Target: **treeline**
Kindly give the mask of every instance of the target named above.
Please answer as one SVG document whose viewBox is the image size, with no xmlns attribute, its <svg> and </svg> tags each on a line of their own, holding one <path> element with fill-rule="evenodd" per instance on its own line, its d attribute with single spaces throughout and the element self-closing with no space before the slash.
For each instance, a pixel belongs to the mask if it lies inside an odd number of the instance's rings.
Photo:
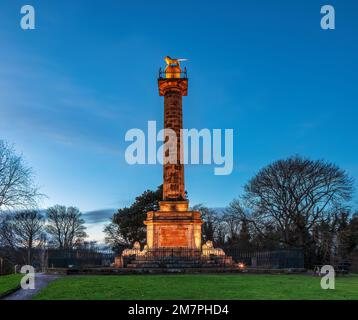
<svg viewBox="0 0 358 320">
<path fill-rule="evenodd" d="M 87 236 L 85 231 L 86 227 L 84 226 L 85 222 L 82 218 L 82 213 L 76 207 L 68 207 L 57 205 L 49 208 L 44 212 L 37 210 L 25 210 L 3 213 L 0 218 L 0 256 L 12 264 L 26 264 L 33 265 L 35 261 L 41 261 L 39 255 L 43 254 L 43 250 L 50 248 L 66 249 L 79 248 L 86 245 L 84 240 Z"/>
<path fill-rule="evenodd" d="M 335 165 L 322 160 L 315 161 L 298 156 L 294 156 L 287 159 L 277 161 L 263 168 L 245 185 L 243 194 L 234 199 L 224 210 L 216 210 L 200 205 L 194 206 L 192 209 L 201 211 L 204 222 L 202 228 L 203 241 L 212 240 L 216 246 L 223 247 L 229 246 L 244 250 L 271 250 L 281 248 L 301 248 L 304 252 L 306 265 L 310 267 L 314 264 L 329 263 L 334 259 L 346 259 L 358 250 L 358 214 L 354 212 L 351 203 L 353 192 L 353 180 L 346 172 Z M 112 219 L 112 223 L 105 227 L 106 241 L 116 247 L 130 244 L 137 240 L 145 244 L 146 238 L 145 226 L 143 224 L 147 211 L 158 210 L 158 203 L 162 198 L 162 186 L 155 191 L 147 191 L 137 198 L 130 207 L 119 209 Z"/>
<path fill-rule="evenodd" d="M 302 244 L 299 240 L 301 235 L 292 231 L 290 235 L 295 241 L 286 242 L 282 234 L 282 230 L 272 225 L 267 225 L 263 229 L 259 229 L 245 214 L 245 210 L 236 199 L 222 213 L 201 205 L 196 206 L 193 208 L 201 211 L 204 222 L 202 228 L 202 235 L 203 241 L 212 240 L 218 247 L 227 248 L 235 248 L 243 252 L 299 248 L 303 249 L 306 266 L 312 266 L 316 264 L 332 264 L 344 260 L 349 260 L 354 254 L 358 255 L 358 213 L 342 212 L 329 221 L 325 221 L 317 222 L 310 232 L 305 233 L 305 240 Z"/>
<path fill-rule="evenodd" d="M 81 212 L 76 207 L 68 207 L 57 205 L 44 211 L 36 209 L 40 200 L 45 196 L 40 193 L 34 181 L 34 177 L 31 168 L 27 166 L 21 155 L 17 154 L 12 146 L 4 141 L 0 140 L 0 252 L 1 266 L 5 263 L 16 264 L 33 264 L 35 258 L 33 252 L 42 252 L 41 249 L 52 247 L 65 249 L 72 248 L 84 245 L 84 240 L 87 236 Z M 41 260 L 38 256 L 36 260 Z"/>
</svg>

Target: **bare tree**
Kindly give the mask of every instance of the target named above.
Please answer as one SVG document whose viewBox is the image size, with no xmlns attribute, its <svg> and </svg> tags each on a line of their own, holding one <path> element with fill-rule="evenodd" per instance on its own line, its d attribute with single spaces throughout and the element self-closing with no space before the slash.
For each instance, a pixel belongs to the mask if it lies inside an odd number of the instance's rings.
<svg viewBox="0 0 358 320">
<path fill-rule="evenodd" d="M 105 225 L 103 232 L 105 233 L 105 242 L 109 244 L 114 248 L 119 248 L 125 246 L 127 243 L 125 239 L 124 239 L 119 225 L 114 223 L 109 223 L 111 224 Z"/>
<path fill-rule="evenodd" d="M 16 238 L 13 226 L 13 221 L 12 217 L 10 213 L 7 213 L 7 214 L 0 216 L 0 247 L 4 249 L 5 248 L 12 250 L 16 249 Z"/>
<path fill-rule="evenodd" d="M 219 218 L 217 225 L 215 235 L 215 241 L 216 243 L 219 247 L 225 244 L 227 236 L 227 234 L 226 229 L 227 231 L 226 224 L 220 219 Z"/>
<path fill-rule="evenodd" d="M 214 241 L 215 241 L 215 237 L 218 225 L 218 218 L 217 214 L 215 210 L 207 207 L 202 204 L 199 204 L 192 207 L 192 210 L 199 211 L 204 222 L 202 226 L 202 237 L 204 242 L 209 240 Z"/>
<path fill-rule="evenodd" d="M 34 184 L 32 170 L 24 164 L 24 162 L 21 156 L 17 155 L 12 147 L 2 140 L 0 140 L 0 210 L 16 209 L 34 207 L 36 206 L 36 201 L 40 195 L 37 188 Z"/>
<path fill-rule="evenodd" d="M 39 246 L 43 238 L 44 224 L 44 218 L 40 212 L 36 210 L 26 210 L 17 212 L 13 216 L 13 229 L 16 237 L 16 241 L 19 247 L 26 248 L 27 254 L 27 263 L 32 265 L 32 251 L 35 246 Z"/>
<path fill-rule="evenodd" d="M 282 242 L 288 245 L 296 245 L 305 247 L 312 238 L 312 230 L 317 223 L 330 222 L 337 214 L 337 208 L 343 208 L 351 198 L 353 190 L 353 181 L 346 172 L 342 170 L 335 165 L 324 161 L 314 161 L 296 156 L 277 161 L 261 170 L 245 187 L 245 193 L 244 197 L 247 207 L 251 209 L 251 213 L 245 215 L 247 220 L 261 233 L 268 229 L 273 229 L 279 231 Z"/>
<path fill-rule="evenodd" d="M 1 218 L 0 227 L 0 246 L 7 250 L 8 256 L 13 258 L 21 256 L 21 260 L 31 265 L 33 261 L 33 248 L 40 246 L 44 235 L 44 219 L 40 212 L 36 210 L 24 210 L 12 213 L 8 213 Z M 17 249 L 26 249 L 26 255 L 23 250 Z"/>
<path fill-rule="evenodd" d="M 239 240 L 240 228 L 243 220 L 247 221 L 246 220 L 244 216 L 245 211 L 241 204 L 241 203 L 238 199 L 234 199 L 225 210 L 224 212 L 223 219 L 224 224 L 225 222 L 227 233 L 227 241 L 231 243 L 236 242 Z"/>
<path fill-rule="evenodd" d="M 64 249 L 72 248 L 77 245 L 80 245 L 83 240 L 88 236 L 85 231 L 86 227 L 84 226 L 85 222 L 79 209 L 74 207 L 69 207 L 67 208 L 64 206 L 57 205 L 47 209 L 47 215 L 48 223 L 46 229 L 51 238 L 52 242 L 56 247 Z"/>
</svg>

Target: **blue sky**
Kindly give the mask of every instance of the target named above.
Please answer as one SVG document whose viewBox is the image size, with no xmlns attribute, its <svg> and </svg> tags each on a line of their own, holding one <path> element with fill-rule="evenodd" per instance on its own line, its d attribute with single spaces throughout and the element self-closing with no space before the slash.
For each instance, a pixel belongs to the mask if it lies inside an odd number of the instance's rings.
<svg viewBox="0 0 358 320">
<path fill-rule="evenodd" d="M 163 98 L 158 96 L 156 77 L 158 68 L 164 65 L 163 56 L 188 57 L 189 94 L 184 100 L 184 127 L 189 128 L 234 128 L 234 172 L 228 176 L 214 176 L 212 166 L 186 166 L 186 186 L 191 204 L 202 203 L 214 207 L 223 207 L 239 194 L 247 180 L 263 166 L 275 160 L 295 154 L 332 161 L 358 179 L 356 122 L 358 113 L 358 42 L 358 2 L 345 0 L 327 2 L 311 0 L 297 2 L 277 0 L 213 1 L 109 1 L 34 1 L 3 0 L 0 4 L 0 138 L 11 142 L 33 168 L 42 191 L 49 196 L 41 206 L 60 204 L 78 206 L 82 211 L 100 215 L 103 210 L 129 205 L 136 196 L 146 189 L 153 189 L 161 183 L 162 170 L 160 165 L 130 166 L 125 163 L 124 152 L 128 144 L 124 140 L 125 131 L 132 128 L 145 128 L 149 120 L 163 121 Z M 320 7 L 325 4 L 334 5 L 336 12 L 336 31 L 325 31 L 320 28 Z M 19 26 L 21 5 L 32 4 L 36 11 L 36 30 L 24 31 Z M 91 232 L 94 238 L 98 238 L 101 225 L 97 224 Z"/>
</svg>

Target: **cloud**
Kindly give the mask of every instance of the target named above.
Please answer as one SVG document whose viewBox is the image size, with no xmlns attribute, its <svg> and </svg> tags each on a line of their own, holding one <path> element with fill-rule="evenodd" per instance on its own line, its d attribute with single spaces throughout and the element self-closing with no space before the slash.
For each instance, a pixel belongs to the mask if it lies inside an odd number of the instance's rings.
<svg viewBox="0 0 358 320">
<path fill-rule="evenodd" d="M 98 209 L 100 210 L 95 210 L 87 212 L 84 213 L 83 216 L 87 224 L 97 224 L 107 222 L 109 222 L 109 220 L 117 210 L 115 209 Z"/>
</svg>

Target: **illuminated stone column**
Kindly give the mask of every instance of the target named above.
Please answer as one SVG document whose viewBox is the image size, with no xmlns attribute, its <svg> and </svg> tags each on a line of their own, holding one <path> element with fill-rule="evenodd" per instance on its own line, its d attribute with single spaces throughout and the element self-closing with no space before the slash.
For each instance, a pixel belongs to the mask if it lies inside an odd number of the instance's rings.
<svg viewBox="0 0 358 320">
<path fill-rule="evenodd" d="M 176 135 L 176 157 L 177 163 L 167 163 L 163 165 L 163 200 L 185 200 L 184 172 L 184 165 L 181 160 L 182 160 L 183 149 L 181 131 L 183 127 L 182 102 L 182 96 L 187 94 L 187 88 L 188 82 L 187 78 L 179 78 L 169 79 L 163 78 L 158 80 L 159 94 L 164 97 L 164 129 L 171 129 Z M 166 155 L 162 155 L 165 157 L 169 157 L 169 151 L 168 149 Z"/>
<path fill-rule="evenodd" d="M 148 248 L 178 248 L 201 249 L 201 227 L 202 223 L 200 212 L 196 211 L 189 211 L 189 202 L 186 200 L 184 178 L 184 165 L 181 160 L 183 151 L 181 132 L 183 125 L 182 97 L 187 96 L 188 82 L 186 71 L 182 72 L 178 59 L 172 59 L 166 57 L 167 66 L 164 72 L 160 73 L 158 81 L 159 95 L 164 97 L 164 128 L 173 130 L 176 135 L 176 152 L 177 163 L 168 163 L 163 165 L 163 201 L 160 202 L 160 207 L 159 211 L 147 212 L 147 218 L 144 222 L 147 227 L 147 242 Z M 169 157 L 167 153 L 164 157 Z"/>
</svg>

